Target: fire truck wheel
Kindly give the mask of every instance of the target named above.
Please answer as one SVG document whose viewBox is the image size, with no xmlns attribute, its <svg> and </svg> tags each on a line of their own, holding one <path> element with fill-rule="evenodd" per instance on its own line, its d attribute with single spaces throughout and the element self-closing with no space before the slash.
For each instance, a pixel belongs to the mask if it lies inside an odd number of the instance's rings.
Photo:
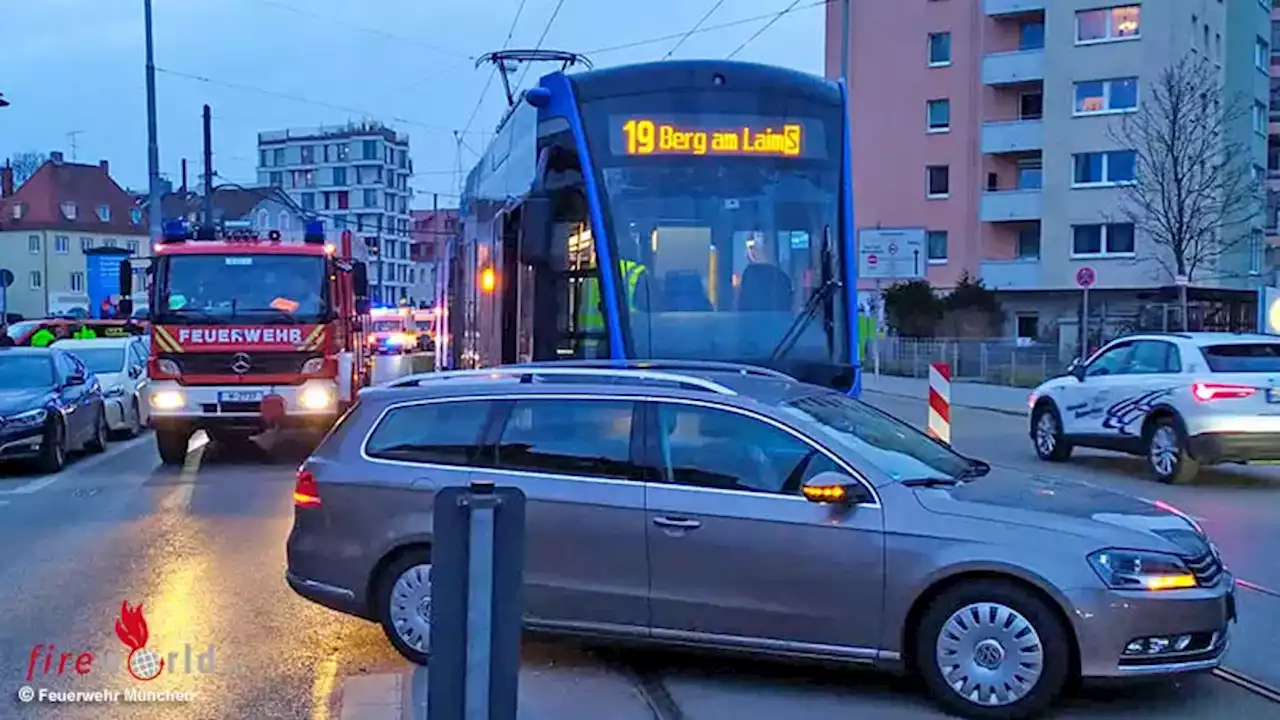
<svg viewBox="0 0 1280 720">
<path fill-rule="evenodd" d="M 163 464 L 168 465 L 182 465 L 186 458 L 190 436 L 190 432 L 184 429 L 164 428 L 157 430 L 155 436 L 159 455 Z"/>
</svg>

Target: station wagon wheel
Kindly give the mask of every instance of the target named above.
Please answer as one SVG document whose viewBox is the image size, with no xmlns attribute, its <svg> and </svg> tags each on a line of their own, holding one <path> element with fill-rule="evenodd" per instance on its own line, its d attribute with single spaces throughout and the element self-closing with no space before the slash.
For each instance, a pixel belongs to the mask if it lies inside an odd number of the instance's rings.
<svg viewBox="0 0 1280 720">
<path fill-rule="evenodd" d="M 430 616 L 432 564 L 427 551 L 416 551 L 398 558 L 387 567 L 383 574 L 377 599 L 380 621 L 388 638 L 399 653 L 414 664 L 427 665 L 430 652 Z"/>
<path fill-rule="evenodd" d="M 918 630 L 915 652 L 916 666 L 933 697 L 949 712 L 970 718 L 1024 718 L 1040 714 L 1053 703 L 1065 687 L 1070 671 L 1069 640 L 1063 625 L 1049 605 L 1035 594 L 1015 584 L 997 581 L 980 581 L 954 586 L 936 598 L 925 612 Z"/>
<path fill-rule="evenodd" d="M 1073 449 L 1072 445 L 1064 438 L 1062 422 L 1059 413 L 1051 404 L 1045 403 L 1037 406 L 1033 412 L 1031 423 L 1031 435 L 1038 456 L 1041 460 L 1059 462 L 1069 459 Z"/>
</svg>

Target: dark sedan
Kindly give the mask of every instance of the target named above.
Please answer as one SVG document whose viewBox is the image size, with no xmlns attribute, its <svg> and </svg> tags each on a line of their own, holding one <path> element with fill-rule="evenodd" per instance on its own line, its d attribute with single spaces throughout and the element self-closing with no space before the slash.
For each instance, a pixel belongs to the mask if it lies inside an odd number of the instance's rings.
<svg viewBox="0 0 1280 720">
<path fill-rule="evenodd" d="M 101 452 L 106 449 L 107 429 L 102 390 L 98 381 L 80 360 L 70 353 L 50 348 L 9 347 L 0 350 L 0 460 L 34 459 L 42 472 L 53 473 L 63 468 L 69 451 L 82 449 L 92 452 Z"/>
</svg>

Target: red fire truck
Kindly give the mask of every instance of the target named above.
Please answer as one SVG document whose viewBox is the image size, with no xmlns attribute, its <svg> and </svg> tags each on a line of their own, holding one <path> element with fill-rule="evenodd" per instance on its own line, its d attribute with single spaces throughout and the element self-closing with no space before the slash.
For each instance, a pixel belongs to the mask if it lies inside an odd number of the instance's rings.
<svg viewBox="0 0 1280 720">
<path fill-rule="evenodd" d="M 214 442 L 235 443 L 271 427 L 326 430 L 355 399 L 365 373 L 363 334 L 368 285 L 366 264 L 352 259 L 350 232 L 343 232 L 340 248 L 327 243 L 321 223 L 308 223 L 302 242 L 286 240 L 274 229 L 265 239 L 247 230 L 222 235 L 204 227 L 194 236 L 185 221 L 167 223 L 146 269 L 151 343 L 149 374 L 151 385 L 149 400 L 159 454 L 164 464 L 182 464 L 191 434 L 203 429 Z M 132 295 L 132 268 L 126 259 L 121 265 L 121 298 Z"/>
</svg>

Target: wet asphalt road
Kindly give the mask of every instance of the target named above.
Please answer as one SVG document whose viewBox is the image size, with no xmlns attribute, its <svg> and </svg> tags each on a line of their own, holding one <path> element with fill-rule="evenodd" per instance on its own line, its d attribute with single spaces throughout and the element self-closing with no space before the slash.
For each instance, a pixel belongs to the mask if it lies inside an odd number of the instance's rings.
<svg viewBox="0 0 1280 720">
<path fill-rule="evenodd" d="M 376 626 L 318 608 L 293 595 L 282 579 L 285 540 L 292 518 L 292 475 L 306 448 L 276 446 L 271 452 L 249 449 L 229 450 L 197 441 L 183 469 L 160 469 L 150 437 L 114 445 L 107 455 L 81 459 L 56 477 L 0 476 L 0 575 L 0 718 L 270 718 L 334 720 L 424 717 L 424 674 L 398 659 Z M 682 718 L 689 720 L 874 717 L 903 720 L 940 717 L 909 681 L 836 669 L 737 661 L 676 653 L 616 652 L 530 638 L 526 643 L 521 683 L 521 720 L 637 720 Z M 1125 691 L 1092 691 L 1070 702 L 1059 718 L 1120 718 L 1142 713 L 1168 718 L 1266 717 L 1280 712 L 1280 706 L 1208 676 Z M 127 650 L 112 630 L 123 602 L 143 605 L 151 636 L 146 644 L 166 657 L 166 671 L 155 681 L 139 684 L 122 669 Z M 142 689 L 194 693 L 190 702 L 131 704 L 21 704 L 16 697 L 21 686 L 78 691 Z M 996 451 L 1017 448 L 989 417 L 963 431 L 964 411 L 957 411 L 957 444 L 987 443 L 984 455 L 996 463 L 1015 462 Z M 1268 578 L 1262 553 L 1246 556 L 1231 534 L 1219 540 L 1238 572 L 1258 567 L 1257 578 Z M 1206 492 L 1205 513 L 1262 504 L 1231 499 L 1234 487 Z M 1242 599 L 1248 630 L 1261 643 L 1274 646 L 1274 632 L 1254 618 L 1264 614 Z M 38 643 L 58 648 L 46 676 L 42 652 L 27 682 L 31 652 Z M 88 651 L 96 655 L 83 675 L 75 673 L 75 658 Z M 1114 472 L 1084 463 L 1081 472 L 1111 480 Z M 1236 529 L 1242 539 L 1264 532 L 1257 527 Z M 57 673 L 61 653 L 71 653 L 60 677 Z"/>
</svg>

